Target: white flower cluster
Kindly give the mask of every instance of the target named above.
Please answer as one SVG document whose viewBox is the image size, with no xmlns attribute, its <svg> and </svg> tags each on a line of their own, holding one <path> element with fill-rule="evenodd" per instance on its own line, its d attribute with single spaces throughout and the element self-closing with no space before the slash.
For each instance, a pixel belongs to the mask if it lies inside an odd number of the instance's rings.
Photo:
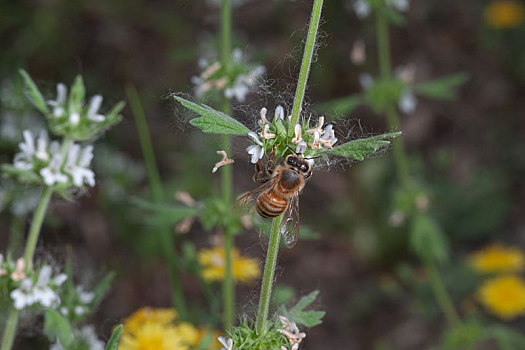
<svg viewBox="0 0 525 350">
<path fill-rule="evenodd" d="M 10 276 L 14 280 L 18 280 L 18 278 L 23 277 L 19 287 L 13 290 L 10 294 L 14 306 L 18 311 L 38 303 L 43 307 L 48 308 L 56 308 L 60 303 L 60 299 L 54 290 L 56 288 L 60 286 L 66 281 L 67 277 L 65 274 L 61 273 L 52 278 L 52 270 L 50 266 L 44 265 L 39 272 L 37 281 L 34 284 L 33 280 L 25 276 L 24 269 L 23 260 L 19 260 L 17 263 L 17 270 Z"/>
<path fill-rule="evenodd" d="M 399 95 L 398 102 L 398 107 L 401 112 L 407 114 L 413 113 L 417 106 L 418 102 L 416 97 L 411 86 L 414 82 L 415 72 L 415 67 L 412 65 L 406 65 L 408 66 L 400 67 L 396 68 L 395 73 L 396 77 L 405 85 Z M 375 82 L 371 75 L 367 73 L 364 73 L 359 76 L 359 81 L 362 87 L 366 91 L 373 87 Z"/>
<path fill-rule="evenodd" d="M 324 125 L 324 116 L 319 117 L 317 125 L 311 129 L 309 125 L 309 120 L 303 125 L 298 123 L 294 127 L 294 137 L 289 141 L 286 124 L 290 122 L 291 116 L 285 119 L 285 113 L 282 106 L 278 106 L 275 110 L 273 121 L 269 121 L 266 116 L 267 112 L 266 108 L 261 108 L 259 123 L 261 130 L 258 134 L 254 132 L 249 132 L 248 135 L 255 144 L 251 145 L 246 148 L 247 152 L 251 155 L 251 162 L 255 164 L 260 159 L 262 159 L 269 146 L 264 143 L 269 140 L 271 148 L 276 142 L 277 138 L 282 137 L 286 138 L 284 144 L 288 144 L 288 141 L 295 145 L 295 153 L 303 155 L 309 150 L 330 149 L 338 141 L 332 124 Z"/>
<path fill-rule="evenodd" d="M 251 66 L 246 64 L 243 51 L 237 48 L 232 51 L 232 60 L 231 65 L 227 72 L 218 60 L 210 64 L 208 60 L 203 58 L 199 60 L 199 65 L 203 70 L 199 76 L 192 77 L 192 82 L 195 86 L 195 95 L 200 98 L 210 91 L 215 90 L 223 92 L 225 97 L 229 99 L 235 98 L 240 102 L 244 102 L 248 93 L 255 85 L 257 81 L 265 72 L 265 68 L 261 65 Z"/>
<path fill-rule="evenodd" d="M 52 107 L 52 114 L 54 118 L 61 119 L 67 119 L 71 126 L 76 126 L 84 119 L 90 122 L 99 123 L 105 121 L 106 116 L 98 113 L 101 106 L 103 99 L 101 95 L 96 95 L 91 98 L 88 108 L 84 108 L 83 103 L 68 103 L 68 93 L 66 85 L 60 82 L 57 86 L 57 95 L 56 100 L 48 100 L 47 104 Z"/>
<path fill-rule="evenodd" d="M 60 313 L 67 317 L 72 313 L 77 316 L 82 316 L 86 314 L 90 309 L 91 304 L 95 298 L 95 293 L 93 292 L 86 291 L 82 285 L 78 285 L 75 290 L 75 297 L 76 295 L 75 301 L 71 307 L 73 309 L 67 309 L 69 308 L 64 306 L 60 308 Z"/>
<path fill-rule="evenodd" d="M 78 348 L 89 350 L 104 350 L 105 346 L 104 342 L 99 339 L 92 325 L 86 325 L 79 330 L 75 330 L 75 342 L 79 344 Z M 66 350 L 57 338 L 57 342 L 51 345 L 50 350 Z"/>
<path fill-rule="evenodd" d="M 369 16 L 371 12 L 371 6 L 369 0 L 353 0 L 353 7 L 354 11 L 359 19 L 363 19 Z M 385 0 L 385 4 L 390 7 L 400 12 L 405 12 L 409 10 L 410 4 L 410 0 Z"/>
<path fill-rule="evenodd" d="M 71 180 L 74 186 L 81 187 L 85 184 L 92 187 L 95 185 L 94 172 L 89 168 L 93 155 L 93 146 L 89 145 L 84 147 L 74 143 L 70 144 L 65 159 L 62 153 L 62 145 L 57 141 L 50 141 L 46 132 L 42 130 L 36 138 L 30 130 L 23 131 L 24 141 L 19 144 L 20 152 L 15 155 L 13 164 L 14 168 L 23 171 L 27 171 L 34 172 L 40 175 L 45 185 L 50 186 L 57 184 L 66 184 Z"/>
</svg>

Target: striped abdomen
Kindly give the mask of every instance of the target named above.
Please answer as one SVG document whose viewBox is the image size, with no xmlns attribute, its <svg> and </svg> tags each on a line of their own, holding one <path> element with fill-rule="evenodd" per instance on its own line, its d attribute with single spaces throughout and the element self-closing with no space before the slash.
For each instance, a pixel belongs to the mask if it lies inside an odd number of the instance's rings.
<svg viewBox="0 0 525 350">
<path fill-rule="evenodd" d="M 301 190 L 304 185 L 304 180 L 295 172 L 291 170 L 285 170 L 278 174 L 279 180 L 275 184 L 275 185 L 264 192 L 257 198 L 256 207 L 258 214 L 265 218 L 269 218 L 278 216 L 284 212 L 289 204 L 289 200 L 299 191 Z"/>
</svg>

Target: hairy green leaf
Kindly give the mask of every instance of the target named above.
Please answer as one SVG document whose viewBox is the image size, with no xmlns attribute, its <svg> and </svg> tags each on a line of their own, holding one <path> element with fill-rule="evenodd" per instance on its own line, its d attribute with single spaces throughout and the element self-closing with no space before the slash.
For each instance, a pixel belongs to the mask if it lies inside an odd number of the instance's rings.
<svg viewBox="0 0 525 350">
<path fill-rule="evenodd" d="M 173 94 L 174 99 L 179 102 L 185 107 L 199 114 L 202 117 L 194 118 L 189 122 L 194 126 L 200 128 L 203 132 L 208 133 L 230 135 L 247 135 L 250 131 L 247 127 L 235 119 L 204 104 L 198 104 L 187 100 Z"/>
<path fill-rule="evenodd" d="M 26 88 L 26 92 L 28 97 L 35 107 L 41 112 L 45 114 L 49 113 L 49 111 L 42 95 L 38 88 L 30 76 L 25 70 L 22 69 L 19 71 L 22 76 Z"/>
<path fill-rule="evenodd" d="M 370 156 L 381 148 L 390 144 L 390 139 L 394 138 L 402 134 L 400 132 L 392 132 L 363 139 L 358 139 L 327 150 L 319 150 L 313 154 L 313 157 L 326 153 L 355 159 L 361 161 L 365 159 L 365 157 Z"/>
<path fill-rule="evenodd" d="M 122 324 L 117 327 L 116 327 L 111 336 L 111 337 L 107 343 L 106 346 L 105 350 L 117 350 L 119 344 L 118 344 L 122 330 L 123 330 L 123 326 Z"/>
<path fill-rule="evenodd" d="M 322 319 L 326 313 L 323 311 L 316 311 L 314 310 L 304 311 L 305 308 L 314 302 L 320 292 L 316 290 L 305 296 L 301 297 L 297 304 L 289 310 L 281 310 L 280 314 L 288 318 L 290 321 L 306 327 L 312 327 L 322 323 Z"/>
<path fill-rule="evenodd" d="M 415 86 L 415 90 L 416 94 L 427 97 L 432 99 L 443 100 L 451 100 L 455 98 L 457 94 L 457 89 L 469 80 L 469 75 L 465 72 L 459 73 L 435 80 L 419 84 Z"/>
</svg>

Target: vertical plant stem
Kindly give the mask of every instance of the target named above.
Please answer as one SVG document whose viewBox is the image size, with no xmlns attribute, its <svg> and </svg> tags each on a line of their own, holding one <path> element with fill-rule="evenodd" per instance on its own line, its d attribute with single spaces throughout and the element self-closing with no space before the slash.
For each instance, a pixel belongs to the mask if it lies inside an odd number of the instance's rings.
<svg viewBox="0 0 525 350">
<path fill-rule="evenodd" d="M 27 268 L 31 267 L 33 258 L 41 227 L 51 198 L 53 193 L 53 188 L 51 187 L 45 186 L 38 205 L 32 220 L 26 244 L 24 256 L 24 261 Z M 11 307 L 2 339 L 2 346 L 0 350 L 10 350 L 14 341 L 19 315 L 19 311 L 12 306 Z M 62 155 L 66 152 L 70 142 L 66 139 L 62 146 Z"/>
<path fill-rule="evenodd" d="M 282 219 L 282 215 L 273 219 L 272 227 L 263 276 L 258 311 L 256 322 L 256 331 L 258 335 L 262 335 L 267 331 L 268 315 L 271 298 L 271 294 L 273 285 L 274 275 L 276 267 L 280 241 L 281 233 L 280 227 Z"/>
<path fill-rule="evenodd" d="M 382 79 L 391 79 L 391 62 L 388 24 L 385 11 L 382 7 L 376 11 L 376 30 L 379 62 L 380 74 Z M 410 174 L 409 174 L 407 158 L 403 143 L 402 138 L 395 138 L 392 142 L 392 146 L 397 173 L 402 185 L 407 189 L 410 185 Z M 399 119 L 395 106 L 391 106 L 385 111 L 387 124 L 388 128 L 393 131 L 399 128 Z"/>
<path fill-rule="evenodd" d="M 33 257 L 43 220 L 53 192 L 53 187 L 45 186 L 39 203 L 36 210 L 31 224 L 25 249 L 24 260 L 27 268 L 31 266 Z"/>
<path fill-rule="evenodd" d="M 233 273 L 233 258 L 232 254 L 233 246 L 233 236 L 229 227 L 223 227 L 224 235 L 225 267 L 225 273 L 222 287 L 224 310 L 224 329 L 227 331 L 231 330 L 234 322 L 234 305 L 235 293 Z M 231 4 L 230 0 L 223 0 L 221 10 L 221 63 L 227 73 L 230 71 L 231 41 Z M 221 168 L 221 178 L 223 198 L 226 205 L 230 205 L 232 198 L 232 185 L 233 179 L 231 167 L 226 166 Z M 231 151 L 231 141 L 229 136 L 224 135 L 222 141 L 223 150 L 229 155 Z M 222 112 L 229 115 L 231 111 L 230 101 L 223 96 L 222 101 Z"/>
<path fill-rule="evenodd" d="M 433 292 L 438 303 L 448 322 L 450 327 L 455 327 L 461 324 L 461 320 L 444 285 L 434 260 L 431 258 L 423 258 L 423 263 L 431 284 Z M 379 8 L 376 12 L 376 30 L 380 73 L 382 79 L 390 79 L 392 74 L 391 69 L 391 63 L 388 22 L 384 8 Z M 397 138 L 393 140 L 392 145 L 397 174 L 402 186 L 406 189 L 410 188 L 411 183 L 406 152 L 401 138 Z M 399 128 L 399 120 L 396 106 L 391 106 L 385 111 L 388 128 L 392 130 Z"/>
<path fill-rule="evenodd" d="M 315 47 L 316 36 L 318 31 L 319 24 L 322 10 L 323 0 L 314 0 L 312 12 L 304 51 L 295 95 L 291 120 L 288 131 L 289 135 L 293 134 L 295 125 L 298 121 L 301 110 L 306 88 L 312 59 Z"/>
<path fill-rule="evenodd" d="M 6 324 L 3 336 L 0 350 L 11 350 L 15 337 L 16 331 L 19 315 L 19 311 L 12 307 L 11 308 Z"/>
<path fill-rule="evenodd" d="M 128 85 L 125 89 L 135 121 L 142 151 L 148 175 L 152 199 L 156 203 L 162 203 L 164 200 L 164 194 L 163 185 L 160 178 L 150 134 L 145 115 L 137 90 L 134 86 Z M 184 293 L 180 281 L 180 270 L 178 262 L 176 259 L 175 244 L 172 232 L 168 227 L 161 229 L 158 233 L 162 247 L 165 261 L 167 265 L 169 277 L 172 303 L 177 310 L 179 317 L 183 320 L 187 320 L 187 310 Z"/>
<path fill-rule="evenodd" d="M 431 284 L 434 295 L 439 305 L 445 316 L 450 327 L 454 328 L 461 325 L 461 321 L 456 310 L 444 285 L 438 270 L 434 261 L 430 258 L 424 259 L 425 268 L 427 272 L 429 280 Z"/>
</svg>

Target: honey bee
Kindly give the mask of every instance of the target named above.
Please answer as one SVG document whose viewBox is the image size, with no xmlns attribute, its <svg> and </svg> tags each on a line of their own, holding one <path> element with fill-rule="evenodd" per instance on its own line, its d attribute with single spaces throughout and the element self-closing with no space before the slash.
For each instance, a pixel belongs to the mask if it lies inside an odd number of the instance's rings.
<svg viewBox="0 0 525 350">
<path fill-rule="evenodd" d="M 312 174 L 311 166 L 308 160 L 297 154 L 292 154 L 287 156 L 283 163 L 273 167 L 274 155 L 273 151 L 266 166 L 259 160 L 255 167 L 254 181 L 263 184 L 254 190 L 243 194 L 238 198 L 234 206 L 237 207 L 253 207 L 262 218 L 274 218 L 284 213 L 280 228 L 286 244 L 290 248 L 294 246 L 297 240 L 299 231 L 299 197 L 304 187 L 307 180 Z"/>
</svg>

